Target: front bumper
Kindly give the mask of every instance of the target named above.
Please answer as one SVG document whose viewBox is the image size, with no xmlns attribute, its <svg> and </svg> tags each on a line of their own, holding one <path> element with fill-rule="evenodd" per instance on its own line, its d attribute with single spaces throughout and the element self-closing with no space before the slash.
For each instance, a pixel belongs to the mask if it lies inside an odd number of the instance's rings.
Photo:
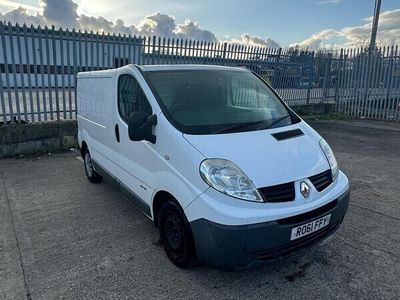
<svg viewBox="0 0 400 300">
<path fill-rule="evenodd" d="M 190 222 L 195 241 L 198 258 L 202 263 L 229 270 L 237 270 L 250 268 L 297 255 L 315 245 L 336 231 L 343 220 L 348 208 L 350 194 L 348 188 L 343 194 L 334 200 L 316 209 L 294 216 L 277 220 L 254 224 L 240 225 L 224 225 L 203 219 L 198 219 Z M 330 213 L 331 219 L 329 225 L 302 238 L 290 242 L 291 230 L 292 228 L 315 220 Z"/>
</svg>

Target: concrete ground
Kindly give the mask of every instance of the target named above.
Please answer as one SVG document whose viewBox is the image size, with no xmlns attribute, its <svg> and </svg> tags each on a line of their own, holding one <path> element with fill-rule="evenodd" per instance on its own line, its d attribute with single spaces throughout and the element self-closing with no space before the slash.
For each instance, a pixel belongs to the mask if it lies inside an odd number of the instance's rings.
<svg viewBox="0 0 400 300">
<path fill-rule="evenodd" d="M 350 178 L 352 193 L 349 211 L 342 226 L 332 238 L 298 258 L 253 270 L 236 273 L 226 272 L 205 266 L 190 270 L 181 270 L 170 263 L 165 254 L 159 240 L 158 233 L 151 221 L 139 212 L 107 183 L 96 185 L 90 184 L 85 177 L 82 164 L 73 152 L 38 158 L 0 160 L 0 298 L 9 299 L 104 298 L 150 298 L 154 299 L 191 298 L 247 298 L 294 299 L 306 298 L 323 299 L 398 299 L 400 295 L 400 183 L 400 124 L 359 121 L 310 121 L 309 123 L 323 135 L 333 147 L 341 167 Z"/>
</svg>

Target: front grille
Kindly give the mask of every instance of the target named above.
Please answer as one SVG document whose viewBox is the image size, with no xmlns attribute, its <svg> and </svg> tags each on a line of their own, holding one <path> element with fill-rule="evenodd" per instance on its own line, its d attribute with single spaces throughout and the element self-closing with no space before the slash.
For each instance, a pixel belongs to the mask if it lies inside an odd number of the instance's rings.
<svg viewBox="0 0 400 300">
<path fill-rule="evenodd" d="M 276 260 L 288 257 L 313 246 L 326 237 L 332 230 L 327 228 L 326 229 L 320 230 L 306 236 L 297 240 L 292 241 L 286 244 L 276 248 L 262 250 L 255 253 L 255 256 L 257 260 L 269 261 Z"/>
<path fill-rule="evenodd" d="M 284 202 L 293 201 L 295 198 L 295 191 L 294 182 L 288 182 L 290 183 L 286 183 L 267 187 L 261 188 L 260 187 L 259 191 L 263 197 L 266 202 Z"/>
<path fill-rule="evenodd" d="M 277 222 L 281 225 L 293 225 L 317 218 L 317 217 L 321 217 L 326 214 L 337 206 L 338 202 L 337 198 L 329 203 L 311 211 L 301 214 L 286 218 L 282 219 L 279 219 Z"/>
<path fill-rule="evenodd" d="M 321 192 L 322 191 L 330 185 L 333 181 L 332 177 L 332 173 L 330 169 L 328 170 L 323 172 L 316 175 L 312 176 L 308 178 L 313 184 L 317 190 L 317 191 Z"/>
</svg>

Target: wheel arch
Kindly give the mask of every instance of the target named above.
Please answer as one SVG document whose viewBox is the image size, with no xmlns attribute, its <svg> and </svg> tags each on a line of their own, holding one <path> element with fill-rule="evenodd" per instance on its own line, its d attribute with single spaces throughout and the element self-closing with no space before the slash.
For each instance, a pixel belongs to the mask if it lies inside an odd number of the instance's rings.
<svg viewBox="0 0 400 300">
<path fill-rule="evenodd" d="M 152 205 L 152 209 L 153 221 L 155 226 L 158 227 L 158 218 L 160 209 L 164 203 L 169 202 L 167 201 L 172 201 L 178 205 L 182 211 L 182 213 L 184 213 L 183 209 L 179 202 L 175 196 L 169 192 L 165 190 L 160 190 L 155 193 L 155 194 L 153 198 Z"/>
</svg>

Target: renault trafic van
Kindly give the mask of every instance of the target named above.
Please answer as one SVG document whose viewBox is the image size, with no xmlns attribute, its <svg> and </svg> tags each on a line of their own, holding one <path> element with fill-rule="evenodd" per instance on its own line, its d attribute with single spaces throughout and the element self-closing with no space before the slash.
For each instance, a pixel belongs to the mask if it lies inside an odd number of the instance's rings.
<svg viewBox="0 0 400 300">
<path fill-rule="evenodd" d="M 196 65 L 141 66 L 128 65 L 117 69 L 79 73 L 77 77 L 77 101 L 78 137 L 87 177 L 93 184 L 107 178 L 115 184 L 124 196 L 132 201 L 159 229 L 160 238 L 167 255 L 173 263 L 180 267 L 188 267 L 201 263 L 232 270 L 243 269 L 294 256 L 315 245 L 336 231 L 343 220 L 349 204 L 349 185 L 347 177 L 340 171 L 333 152 L 325 140 L 292 111 L 263 79 L 245 68 Z"/>
</svg>

